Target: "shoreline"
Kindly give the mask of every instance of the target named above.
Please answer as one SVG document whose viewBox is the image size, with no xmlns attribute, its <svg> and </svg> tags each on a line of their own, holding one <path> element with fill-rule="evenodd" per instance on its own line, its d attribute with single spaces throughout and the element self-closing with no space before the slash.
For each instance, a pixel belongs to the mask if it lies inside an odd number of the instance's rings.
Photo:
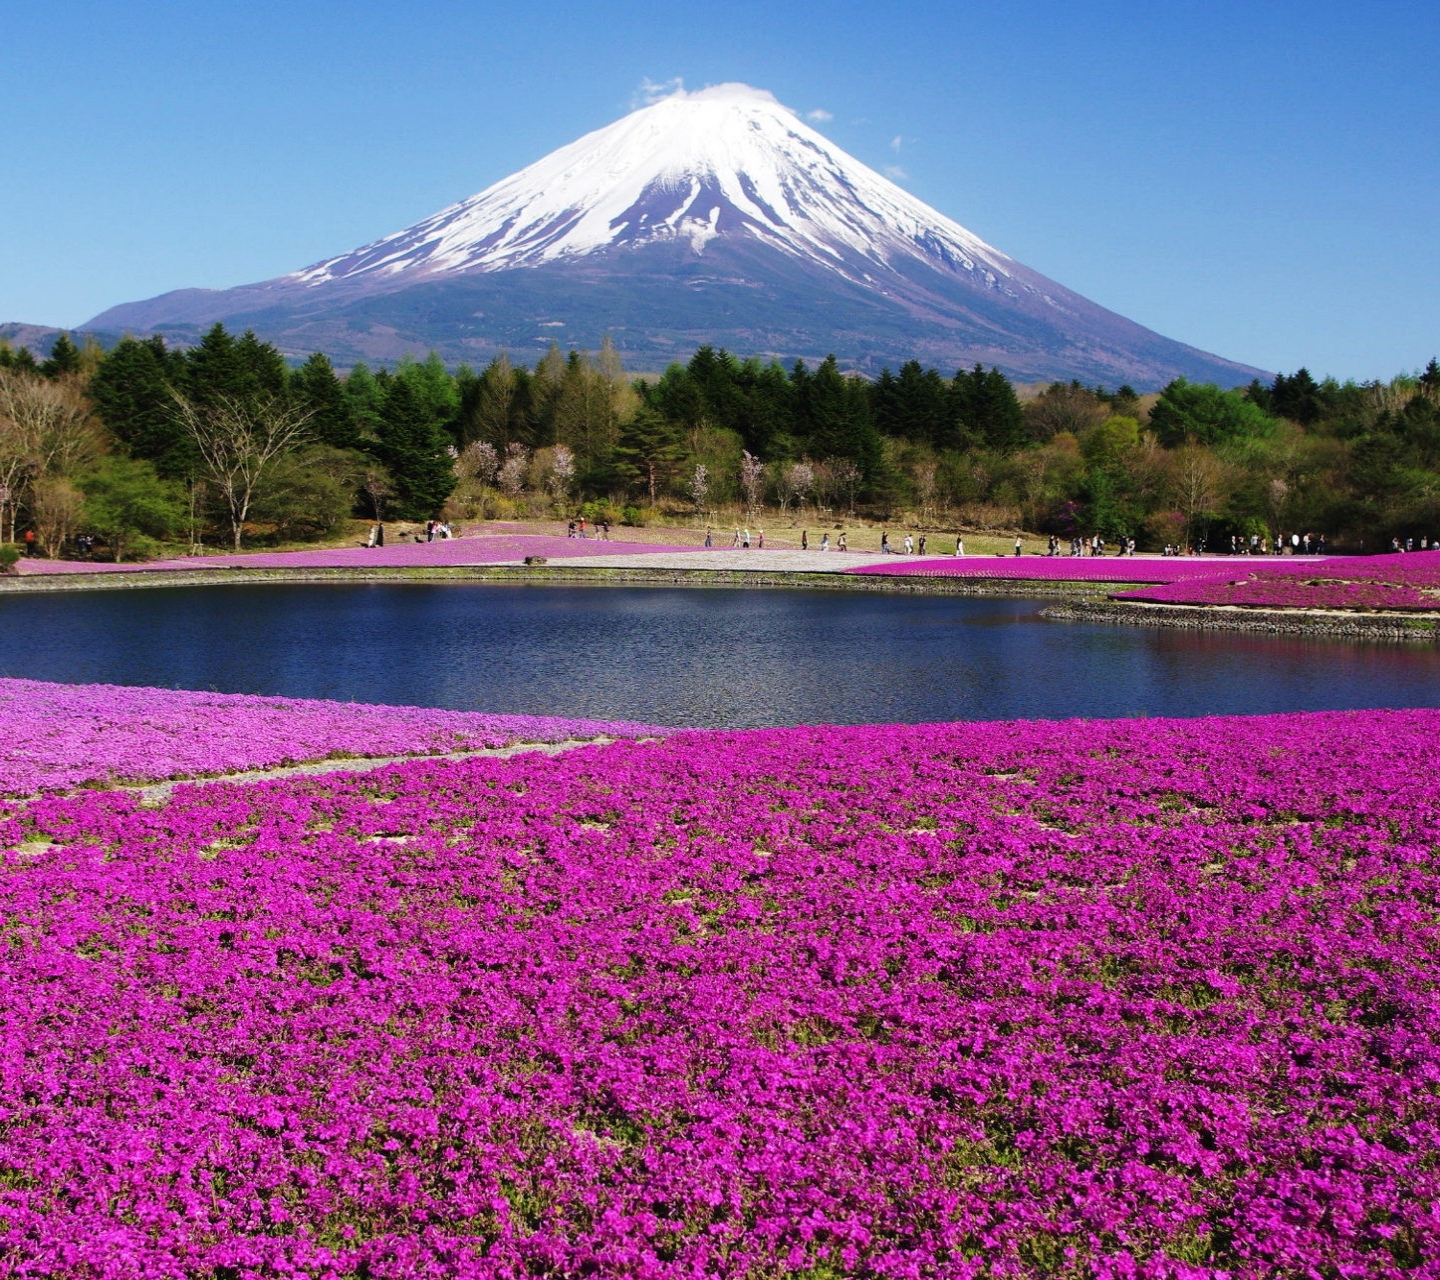
<svg viewBox="0 0 1440 1280">
<path fill-rule="evenodd" d="M 1052 621 L 1195 630 L 1227 631 L 1258 634 L 1431 643 L 1440 642 L 1440 612 L 1358 611 L 1265 608 L 1256 606 L 1196 605 L 1153 602 L 1084 599 L 1060 602 L 1042 609 L 1040 617 Z"/>
<path fill-rule="evenodd" d="M 382 583 L 406 584 L 467 583 L 486 585 L 568 585 L 645 587 L 814 589 L 932 595 L 1064 598 L 1097 589 L 1094 581 L 844 573 L 833 569 L 753 568 L 689 568 L 653 566 L 494 565 L 372 566 L 270 568 L 215 567 L 211 569 L 42 574 L 0 578 L 0 595 L 238 585 Z M 1127 589 L 1145 584 L 1105 583 L 1108 588 Z"/>
</svg>

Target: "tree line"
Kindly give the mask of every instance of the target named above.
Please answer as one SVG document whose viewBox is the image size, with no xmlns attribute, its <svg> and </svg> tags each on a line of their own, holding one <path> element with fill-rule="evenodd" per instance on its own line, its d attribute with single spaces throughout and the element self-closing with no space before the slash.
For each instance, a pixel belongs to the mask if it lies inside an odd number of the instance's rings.
<svg viewBox="0 0 1440 1280">
<path fill-rule="evenodd" d="M 629 378 L 609 341 L 596 354 L 551 350 L 531 369 L 498 356 L 482 370 L 446 368 L 437 356 L 374 370 L 361 363 L 342 374 L 319 352 L 297 367 L 249 331 L 236 337 L 218 323 L 194 347 L 170 348 L 161 337 L 125 338 L 108 352 L 61 335 L 44 361 L 0 343 L 0 537 L 30 528 L 47 554 L 58 554 L 81 528 L 100 537 L 113 557 L 149 554 L 157 541 L 300 541 L 334 536 L 350 518 L 415 520 L 577 512 L 635 522 L 667 514 L 712 520 L 731 505 L 913 521 L 919 526 L 1021 528 L 1064 537 L 1136 538 L 1142 547 L 1209 545 L 1296 530 L 1324 532 L 1330 545 L 1357 549 L 1440 535 L 1440 367 L 1375 383 L 1317 381 L 1305 369 L 1234 390 L 1177 379 L 1157 395 L 1060 382 L 1019 391 L 998 369 L 978 366 L 948 376 L 913 361 L 871 380 L 843 372 L 835 358 L 787 367 L 706 347 L 654 378 Z"/>
</svg>

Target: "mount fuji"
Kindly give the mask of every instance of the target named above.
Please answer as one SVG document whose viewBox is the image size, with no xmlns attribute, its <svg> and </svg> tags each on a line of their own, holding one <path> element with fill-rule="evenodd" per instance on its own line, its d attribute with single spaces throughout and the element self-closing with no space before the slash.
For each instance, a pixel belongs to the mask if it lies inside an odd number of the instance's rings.
<svg viewBox="0 0 1440 1280">
<path fill-rule="evenodd" d="M 1178 375 L 1232 386 L 1261 372 L 1160 336 L 1075 294 L 1016 261 L 839 149 L 765 92 L 737 84 L 664 98 L 570 144 L 485 190 L 393 235 L 285 276 L 225 290 L 183 290 L 109 309 L 83 327 L 101 331 L 159 332 L 184 342 L 217 321 L 252 329 L 293 356 L 321 349 L 341 362 L 437 351 L 449 361 L 481 362 L 503 348 L 523 359 L 540 354 L 551 344 L 593 350 L 608 332 L 631 368 L 657 369 L 705 344 L 785 360 L 837 354 L 843 366 L 871 372 L 915 358 L 947 370 L 981 361 L 1022 380 L 1064 378 L 1154 388 Z"/>
</svg>

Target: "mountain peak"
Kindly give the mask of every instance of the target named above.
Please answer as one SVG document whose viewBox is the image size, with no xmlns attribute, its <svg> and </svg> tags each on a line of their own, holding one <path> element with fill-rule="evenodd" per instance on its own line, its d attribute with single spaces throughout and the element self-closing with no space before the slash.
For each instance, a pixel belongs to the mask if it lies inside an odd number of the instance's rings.
<svg viewBox="0 0 1440 1280">
<path fill-rule="evenodd" d="M 950 269 L 977 271 L 991 287 L 1012 274 L 1013 263 L 1004 255 L 839 149 L 765 91 L 736 82 L 690 92 L 679 90 L 554 152 L 514 175 L 408 229 L 296 273 L 288 279 L 310 286 L 345 280 L 389 290 L 399 283 L 454 274 L 531 267 L 608 250 L 664 241 L 683 242 L 699 255 L 716 236 L 753 239 L 793 256 L 814 261 L 860 284 L 903 257 L 938 262 Z"/>
<path fill-rule="evenodd" d="M 504 349 L 521 358 L 542 354 L 554 339 L 592 350 L 608 332 L 629 361 L 653 370 L 706 344 L 783 359 L 818 359 L 833 351 L 851 367 L 873 372 L 917 359 L 952 369 L 984 361 L 1025 380 L 1063 378 L 1156 388 L 1177 374 L 1236 385 L 1259 372 L 1168 340 L 1083 298 L 1012 259 L 842 150 L 763 89 L 729 83 L 668 94 L 409 228 L 290 275 L 222 291 L 187 290 L 113 308 L 90 322 L 94 329 L 160 330 L 184 341 L 217 320 L 251 328 L 298 356 L 319 348 L 338 359 L 386 360 L 434 349 L 450 360 L 475 362 Z"/>
</svg>

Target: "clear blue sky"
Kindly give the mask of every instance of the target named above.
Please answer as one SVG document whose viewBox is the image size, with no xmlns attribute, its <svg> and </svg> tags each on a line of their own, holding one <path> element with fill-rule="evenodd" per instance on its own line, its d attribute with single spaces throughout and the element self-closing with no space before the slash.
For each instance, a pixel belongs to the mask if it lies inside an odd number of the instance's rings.
<svg viewBox="0 0 1440 1280">
<path fill-rule="evenodd" d="M 108 306 L 187 286 L 223 287 L 276 276 L 404 227 L 627 112 L 645 83 L 747 81 L 800 111 L 830 113 L 819 127 L 844 148 L 1022 262 L 1162 334 L 1262 367 L 1367 379 L 1419 367 L 1440 348 L 1440 2 L 1419 2 L 967 3 L 756 2 L 656 5 L 312 2 L 66 3 L 8 6 L 0 46 L 5 125 L 0 186 L 0 319 L 75 326 Z"/>
</svg>

